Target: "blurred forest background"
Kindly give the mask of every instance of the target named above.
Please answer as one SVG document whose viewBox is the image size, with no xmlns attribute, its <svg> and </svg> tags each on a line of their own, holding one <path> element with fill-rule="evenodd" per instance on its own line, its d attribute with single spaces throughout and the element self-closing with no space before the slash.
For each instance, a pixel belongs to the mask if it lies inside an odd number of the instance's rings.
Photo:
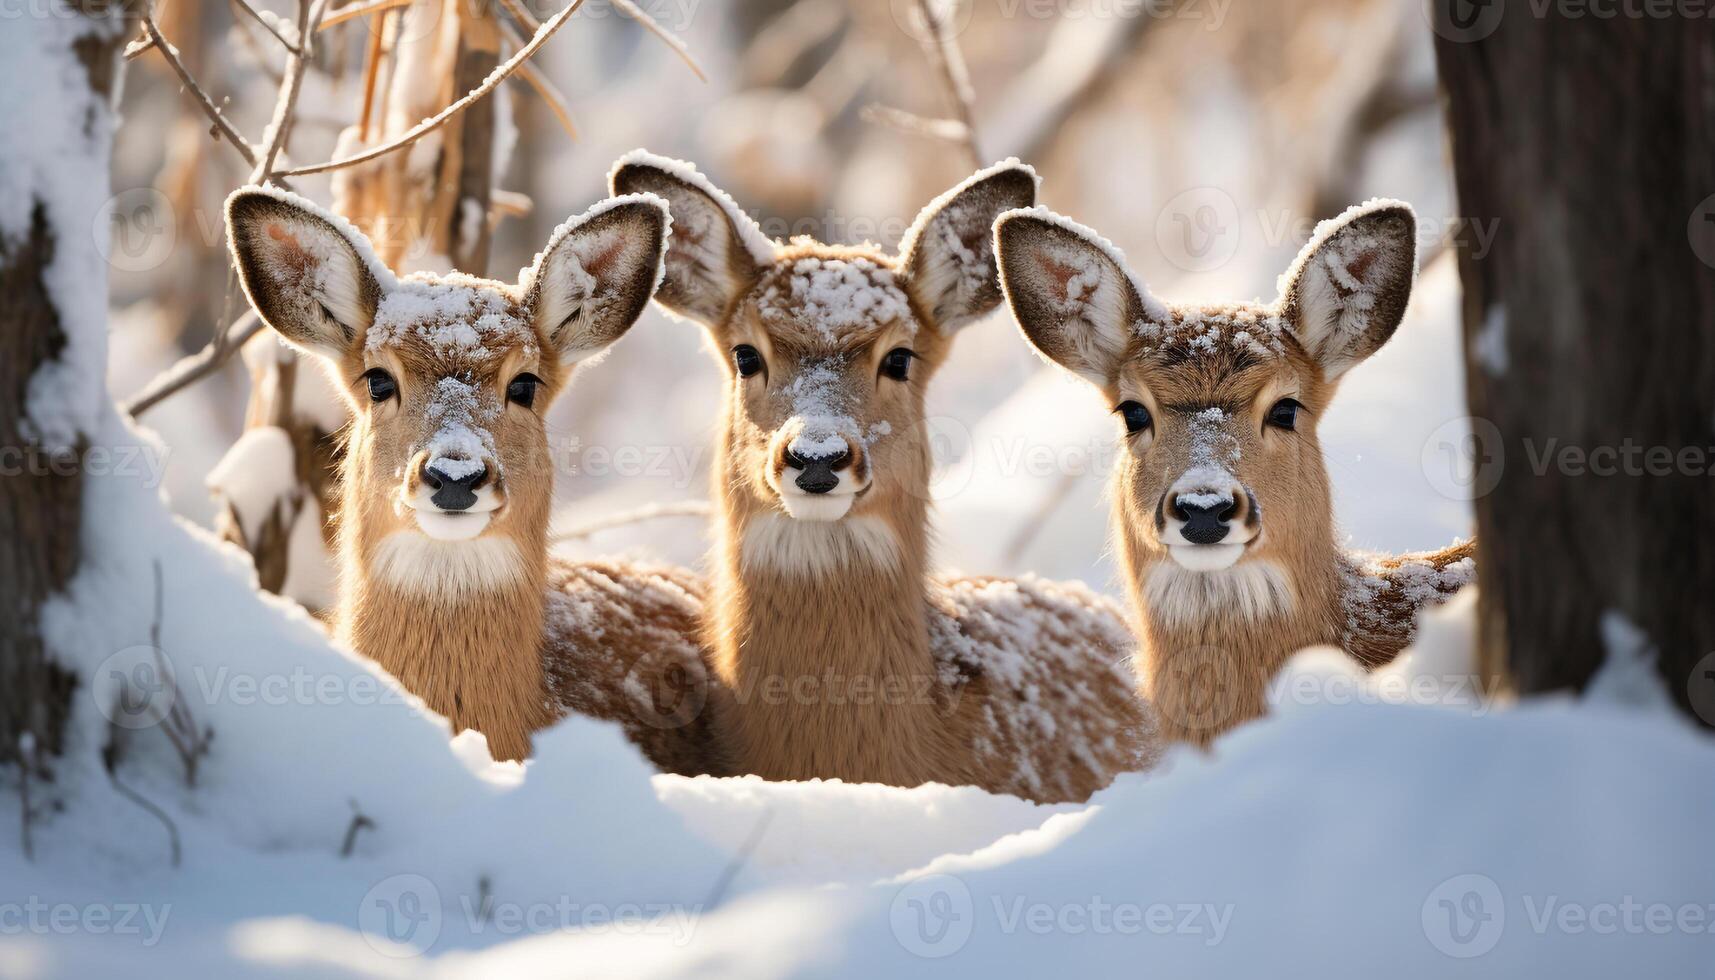
<svg viewBox="0 0 1715 980">
<path fill-rule="evenodd" d="M 587 0 L 517 74 L 436 133 L 369 165 L 289 178 L 293 189 L 354 218 L 400 271 L 450 268 L 512 281 L 557 224 L 604 196 L 609 163 L 635 146 L 693 161 L 775 235 L 894 245 L 920 207 L 983 163 L 1018 155 L 1043 175 L 1042 202 L 1113 238 L 1152 291 L 1172 300 L 1273 298 L 1275 281 L 1319 220 L 1374 195 L 1404 198 L 1419 208 L 1421 283 L 1406 327 L 1382 355 L 1353 374 L 1322 429 L 1342 523 L 1357 547 L 1432 548 L 1469 531 L 1470 512 L 1454 449 L 1467 435 L 1452 247 L 1483 248 L 1481 222 L 1453 243 L 1451 176 L 1436 91 L 1432 36 L 1417 0 L 967 0 L 929 5 L 947 47 L 934 44 L 919 0 L 632 0 Z M 210 368 L 139 414 L 168 444 L 164 483 L 179 514 L 223 531 L 256 552 L 264 585 L 317 607 L 331 595 L 325 552 L 326 479 L 343 409 L 314 369 L 299 370 L 265 330 L 223 365 L 214 337 L 246 312 L 225 252 L 220 204 L 253 167 L 209 133 L 211 123 L 159 51 L 135 44 L 121 110 L 113 192 L 111 388 L 122 401 L 148 391 L 183 357 Z M 1004 308 L 965 333 L 930 392 L 938 458 L 940 561 L 971 572 L 1077 578 L 1111 589 L 1102 491 L 1115 438 L 1108 405 L 1032 357 Z M 575 554 L 630 552 L 695 564 L 707 548 L 700 511 L 721 381 L 698 329 L 651 309 L 605 362 L 584 371 L 551 413 L 563 549 Z M 354 0 L 325 8 L 282 157 L 287 167 L 339 158 L 408 130 L 464 93 L 564 6 L 544 0 Z M 155 5 L 155 21 L 187 70 L 243 134 L 266 132 L 298 10 L 290 1 L 166 2 Z M 292 470 L 253 472 L 266 453 L 228 452 L 257 429 L 296 448 Z M 694 59 L 639 24 L 638 7 Z"/>
</svg>

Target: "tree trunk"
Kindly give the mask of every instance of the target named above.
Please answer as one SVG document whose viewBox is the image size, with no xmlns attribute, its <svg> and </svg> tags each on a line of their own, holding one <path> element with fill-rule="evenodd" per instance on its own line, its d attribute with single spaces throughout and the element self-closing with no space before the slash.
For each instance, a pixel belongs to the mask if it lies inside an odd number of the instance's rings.
<svg viewBox="0 0 1715 980">
<path fill-rule="evenodd" d="M 30 421 L 28 394 L 32 375 L 67 349 L 69 330 L 91 330 L 91 324 L 65 324 L 50 279 L 56 260 L 76 266 L 76 251 L 93 249 L 89 226 L 53 211 L 65 202 L 49 202 L 29 179 L 35 168 L 20 156 L 45 149 L 10 140 L 0 151 L 0 169 L 22 177 L 26 187 L 28 223 L 22 234 L 0 234 L 0 448 L 0 592 L 7 606 L 0 618 L 0 762 L 14 762 L 40 770 L 47 755 L 57 754 L 75 677 L 49 660 L 41 631 L 42 602 L 65 588 L 78 565 L 82 499 L 82 457 L 89 433 L 79 433 L 72 446 L 46 447 Z M 63 56 L 83 68 L 77 79 L 88 84 L 93 103 L 105 103 L 111 96 L 117 71 L 117 48 L 122 36 L 113 23 L 98 23 L 113 7 L 84 4 L 91 19 L 87 32 L 44 29 L 42 43 L 70 44 Z M 31 22 L 24 18 L 6 27 L 8 31 L 27 31 Z M 80 105 L 53 106 L 64 113 L 82 112 Z M 86 133 L 98 122 L 92 113 L 83 120 Z M 100 387 L 102 378 L 76 379 Z M 98 186 L 87 193 L 105 196 L 106 189 Z M 105 280 L 88 288 L 105 290 Z M 34 754 L 22 749 L 33 742 Z"/>
<path fill-rule="evenodd" d="M 1497 223 L 1492 250 L 1459 252 L 1470 410 L 1477 422 L 1480 450 L 1476 505 L 1481 556 L 1481 645 L 1486 668 L 1503 668 L 1520 694 L 1583 688 L 1613 648 L 1641 631 L 1676 702 L 1715 725 L 1715 599 L 1715 251 L 1715 32 L 1707 19 L 1568 17 L 1574 8 L 1551 4 L 1539 18 L 1533 5 L 1433 0 L 1438 63 L 1447 98 L 1460 210 L 1468 221 Z"/>
</svg>

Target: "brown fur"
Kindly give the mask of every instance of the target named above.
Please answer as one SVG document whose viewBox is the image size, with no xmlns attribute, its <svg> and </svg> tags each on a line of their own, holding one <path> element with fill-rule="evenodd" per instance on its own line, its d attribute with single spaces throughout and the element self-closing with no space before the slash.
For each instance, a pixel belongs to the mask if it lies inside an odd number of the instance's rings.
<svg viewBox="0 0 1715 980">
<path fill-rule="evenodd" d="M 1141 633 L 1140 681 L 1158 713 L 1164 738 L 1202 744 L 1264 711 L 1267 684 L 1294 651 L 1313 645 L 1340 645 L 1368 668 L 1387 663 L 1412 639 L 1418 609 L 1441 601 L 1471 578 L 1473 545 L 1465 542 L 1432 554 L 1377 558 L 1346 554 L 1337 543 L 1328 477 L 1315 428 L 1344 370 L 1380 347 L 1398 326 L 1410 292 L 1414 225 L 1403 206 L 1370 210 L 1324 226 L 1286 278 L 1280 303 L 1170 309 L 1141 292 L 1114 254 L 1100 249 L 1093 234 L 1041 213 L 1016 211 L 997 224 L 1003 284 L 1026 337 L 1044 354 L 1098 385 L 1111 406 L 1135 401 L 1147 408 L 1151 422 L 1139 432 L 1122 434 L 1124 448 L 1113 476 L 1113 535 Z M 1224 570 L 1189 571 L 1172 557 L 1167 516 L 1176 492 L 1232 491 L 1232 536 L 1254 532 L 1237 563 Z M 1099 273 L 1105 293 L 1085 288 L 1086 304 L 1066 297 L 1069 278 Z M 1314 279 L 1332 255 L 1363 289 Z M 1288 397 L 1302 404 L 1292 429 L 1269 424 L 1270 411 Z M 1213 471 L 1230 484 L 1191 487 L 1184 482 Z M 1360 290 L 1371 298 L 1350 306 Z"/>
<path fill-rule="evenodd" d="M 700 233 L 668 257 L 666 282 L 656 299 L 706 325 L 728 373 L 713 476 L 718 530 L 706 627 L 716 670 L 733 692 L 732 742 L 741 770 L 773 779 L 837 778 L 909 786 L 930 782 L 967 784 L 1041 800 L 1083 800 L 1121 771 L 1146 763 L 1149 723 L 1123 667 L 1131 646 L 1120 610 L 1081 587 L 994 579 L 931 580 L 928 571 L 929 451 L 923 414 L 926 386 L 950 350 L 953 326 L 999 303 L 986 229 L 998 210 L 1034 194 L 1034 181 L 1022 167 L 999 168 L 924 212 L 916 247 L 897 260 L 874 250 L 795 241 L 763 264 L 740 248 L 739 216 L 666 165 L 626 162 L 614 172 L 615 191 L 650 190 L 668 198 L 676 220 Z M 853 458 L 844 476 L 864 485 L 843 516 L 821 521 L 789 516 L 783 497 L 792 478 L 784 451 L 810 425 L 792 393 L 817 376 L 838 404 L 840 432 Z M 872 285 L 897 286 L 908 307 L 861 323 L 835 323 L 800 300 L 793 280 L 808 268 L 862 270 Z M 988 267 L 951 271 L 949 255 L 937 251 L 950 234 Z M 767 368 L 741 378 L 728 352 L 741 344 L 757 348 Z M 914 353 L 905 381 L 881 376 L 882 359 L 900 346 Z"/>
<path fill-rule="evenodd" d="M 572 712 L 617 722 L 659 767 L 685 773 L 726 771 L 716 720 L 723 704 L 694 636 L 700 589 L 688 573 L 616 564 L 573 565 L 549 559 L 547 541 L 553 483 L 542 413 L 568 382 L 577 358 L 618 338 L 646 304 L 660 256 L 665 214 L 657 202 L 625 203 L 587 219 L 549 244 L 532 278 L 518 287 L 453 274 L 388 283 L 364 261 L 361 236 L 278 194 L 242 191 L 228 203 L 234 253 L 248 294 L 266 321 L 294 344 L 320 355 L 354 410 L 341 474 L 338 525 L 342 585 L 333 623 L 337 638 L 376 661 L 457 730 L 481 730 L 498 760 L 527 758 L 533 732 Z M 419 500 L 423 465 L 447 420 L 448 403 L 434 394 L 454 381 L 481 413 L 487 483 L 497 506 L 468 541 L 430 536 Z M 382 318 L 389 289 L 471 301 L 463 313 L 455 302 L 401 324 Z M 554 298 L 556 261 L 573 253 L 598 292 L 566 302 Z M 531 407 L 507 401 L 507 384 L 527 374 L 541 379 Z M 379 402 L 370 399 L 366 374 L 379 368 L 397 382 L 398 395 Z M 702 691 L 698 710 L 675 713 L 675 693 Z"/>
</svg>

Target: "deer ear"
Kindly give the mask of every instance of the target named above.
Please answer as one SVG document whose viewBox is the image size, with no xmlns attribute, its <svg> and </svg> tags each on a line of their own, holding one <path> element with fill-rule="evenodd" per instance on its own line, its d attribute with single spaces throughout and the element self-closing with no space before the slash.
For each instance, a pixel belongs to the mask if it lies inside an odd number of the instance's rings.
<svg viewBox="0 0 1715 980">
<path fill-rule="evenodd" d="M 1038 182 L 1036 171 L 1012 158 L 975 174 L 933 201 L 921 211 L 902 239 L 899 268 L 908 288 L 942 331 L 949 334 L 993 310 L 1001 300 L 992 235 L 995 220 L 1002 212 L 1034 205 Z"/>
<path fill-rule="evenodd" d="M 610 190 L 616 194 L 649 193 L 664 199 L 671 213 L 673 229 L 665 259 L 665 276 L 654 298 L 671 311 L 714 327 L 723 321 L 732 304 L 750 288 L 762 268 L 773 263 L 775 248 L 755 221 L 741 211 L 731 198 L 708 181 L 692 164 L 636 150 L 618 160 L 610 174 Z"/>
<path fill-rule="evenodd" d="M 1002 291 L 1027 339 L 1042 355 L 1103 388 L 1113 382 L 1140 323 L 1165 321 L 1168 312 L 1130 274 L 1120 251 L 1092 230 L 1041 207 L 1007 212 L 994 225 Z"/>
<path fill-rule="evenodd" d="M 1300 341 L 1331 381 L 1378 350 L 1390 338 L 1403 318 L 1416 275 L 1416 220 L 1410 205 L 1395 201 L 1372 201 L 1322 223 L 1279 283 L 1285 314 Z"/>
<path fill-rule="evenodd" d="M 666 202 L 651 194 L 612 197 L 561 225 L 521 278 L 520 289 L 542 337 L 565 363 L 574 363 L 601 351 L 620 338 L 640 316 L 661 278 L 663 257 L 670 225 Z"/>
<path fill-rule="evenodd" d="M 230 250 L 247 298 L 265 322 L 294 345 L 336 360 L 360 346 L 385 288 L 394 278 L 375 256 L 367 239 L 344 219 L 323 210 L 301 197 L 272 188 L 248 187 L 234 192 L 225 203 Z"/>
</svg>

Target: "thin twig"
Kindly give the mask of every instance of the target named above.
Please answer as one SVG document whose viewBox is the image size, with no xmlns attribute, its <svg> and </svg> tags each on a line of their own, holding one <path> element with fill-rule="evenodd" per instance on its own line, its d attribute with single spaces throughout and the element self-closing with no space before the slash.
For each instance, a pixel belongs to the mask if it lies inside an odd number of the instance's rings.
<svg viewBox="0 0 1715 980">
<path fill-rule="evenodd" d="M 150 13 L 146 10 L 142 15 L 142 23 L 154 45 L 158 49 L 184 85 L 196 98 L 203 111 L 212 121 L 215 129 L 233 145 L 249 164 L 254 165 L 258 161 L 255 149 L 231 126 L 206 92 L 189 72 L 174 49 L 161 34 Z"/>
<path fill-rule="evenodd" d="M 372 0 L 372 2 L 351 4 L 330 13 L 320 22 L 317 31 L 324 31 L 347 21 L 373 13 L 409 5 L 414 0 Z"/>
<path fill-rule="evenodd" d="M 709 517 L 713 512 L 712 506 L 706 501 L 691 501 L 682 503 L 652 504 L 597 520 L 554 534 L 552 538 L 555 543 L 589 537 L 603 531 L 662 518 L 677 517 Z"/>
<path fill-rule="evenodd" d="M 646 12 L 630 0 L 611 0 L 613 6 L 634 19 L 674 51 L 679 57 L 702 82 L 707 83 L 707 75 L 693 57 L 684 43 Z"/>
<path fill-rule="evenodd" d="M 349 801 L 353 811 L 353 817 L 348 827 L 341 849 L 340 856 L 344 858 L 349 858 L 354 850 L 357 837 L 360 831 L 366 829 L 373 829 L 376 825 L 372 819 L 361 812 L 355 799 Z"/>
<path fill-rule="evenodd" d="M 254 310 L 249 310 L 235 320 L 224 332 L 229 336 L 224 344 L 212 340 L 201 350 L 182 359 L 153 378 L 140 392 L 125 403 L 123 408 L 133 419 L 166 399 L 219 370 L 231 355 L 262 329 L 263 324 Z"/>
<path fill-rule="evenodd" d="M 383 43 L 386 26 L 385 19 L 382 23 L 373 25 L 366 51 L 363 87 L 363 98 L 359 122 L 359 138 L 364 141 L 368 140 L 378 80 L 380 63 L 383 56 Z"/>
<path fill-rule="evenodd" d="M 431 118 L 424 120 L 396 139 L 384 145 L 342 159 L 280 171 L 281 176 L 303 176 L 362 164 L 409 146 L 489 94 L 509 75 L 546 43 L 582 4 L 585 0 L 573 0 L 570 4 L 535 33 L 528 43 L 509 59 L 500 65 L 478 86 Z"/>
<path fill-rule="evenodd" d="M 274 164 L 287 138 L 305 70 L 313 52 L 313 29 L 323 18 L 328 0 L 299 0 L 297 27 L 301 45 L 290 53 L 269 130 L 264 131 L 270 136 L 268 146 L 250 176 L 250 183 L 265 183 L 274 176 Z"/>
<path fill-rule="evenodd" d="M 909 135 L 961 144 L 969 144 L 969 132 L 965 124 L 955 119 L 928 118 L 892 106 L 876 103 L 864 107 L 860 112 L 860 117 L 866 122 L 887 127 Z"/>
<path fill-rule="evenodd" d="M 774 816 L 773 808 L 769 808 L 762 813 L 752 830 L 735 855 L 732 861 L 725 867 L 712 888 L 702 907 L 705 911 L 715 909 L 724 898 L 732 883 L 760 843 Z"/>
<path fill-rule="evenodd" d="M 517 73 L 520 78 L 528 83 L 549 108 L 572 140 L 578 139 L 578 132 L 565 99 L 546 76 L 532 64 L 526 63 L 519 66 Z M 502 21 L 501 25 L 509 40 L 520 49 L 525 43 L 524 39 L 510 23 Z"/>
<path fill-rule="evenodd" d="M 271 34 L 291 53 L 299 53 L 299 46 L 289 41 L 256 9 L 246 0 L 231 0 L 231 2 L 267 30 Z"/>
<path fill-rule="evenodd" d="M 973 168 L 979 168 L 985 163 L 979 147 L 972 106 L 973 96 L 965 63 L 957 44 L 947 32 L 945 23 L 933 9 L 934 0 L 917 0 L 917 7 L 928 33 L 921 45 L 939 76 L 947 98 L 966 130 L 965 144 Z"/>
<path fill-rule="evenodd" d="M 171 850 L 171 861 L 173 868 L 180 866 L 182 857 L 179 833 L 175 823 L 164 810 L 124 784 L 119 778 L 115 770 L 109 770 L 110 782 L 119 792 L 157 818 L 168 832 Z"/>
<path fill-rule="evenodd" d="M 30 784 L 35 763 L 35 740 L 33 732 L 25 731 L 17 735 L 15 748 L 20 773 L 21 839 L 22 851 L 26 860 L 33 862 L 32 805 L 30 794 Z"/>
</svg>

